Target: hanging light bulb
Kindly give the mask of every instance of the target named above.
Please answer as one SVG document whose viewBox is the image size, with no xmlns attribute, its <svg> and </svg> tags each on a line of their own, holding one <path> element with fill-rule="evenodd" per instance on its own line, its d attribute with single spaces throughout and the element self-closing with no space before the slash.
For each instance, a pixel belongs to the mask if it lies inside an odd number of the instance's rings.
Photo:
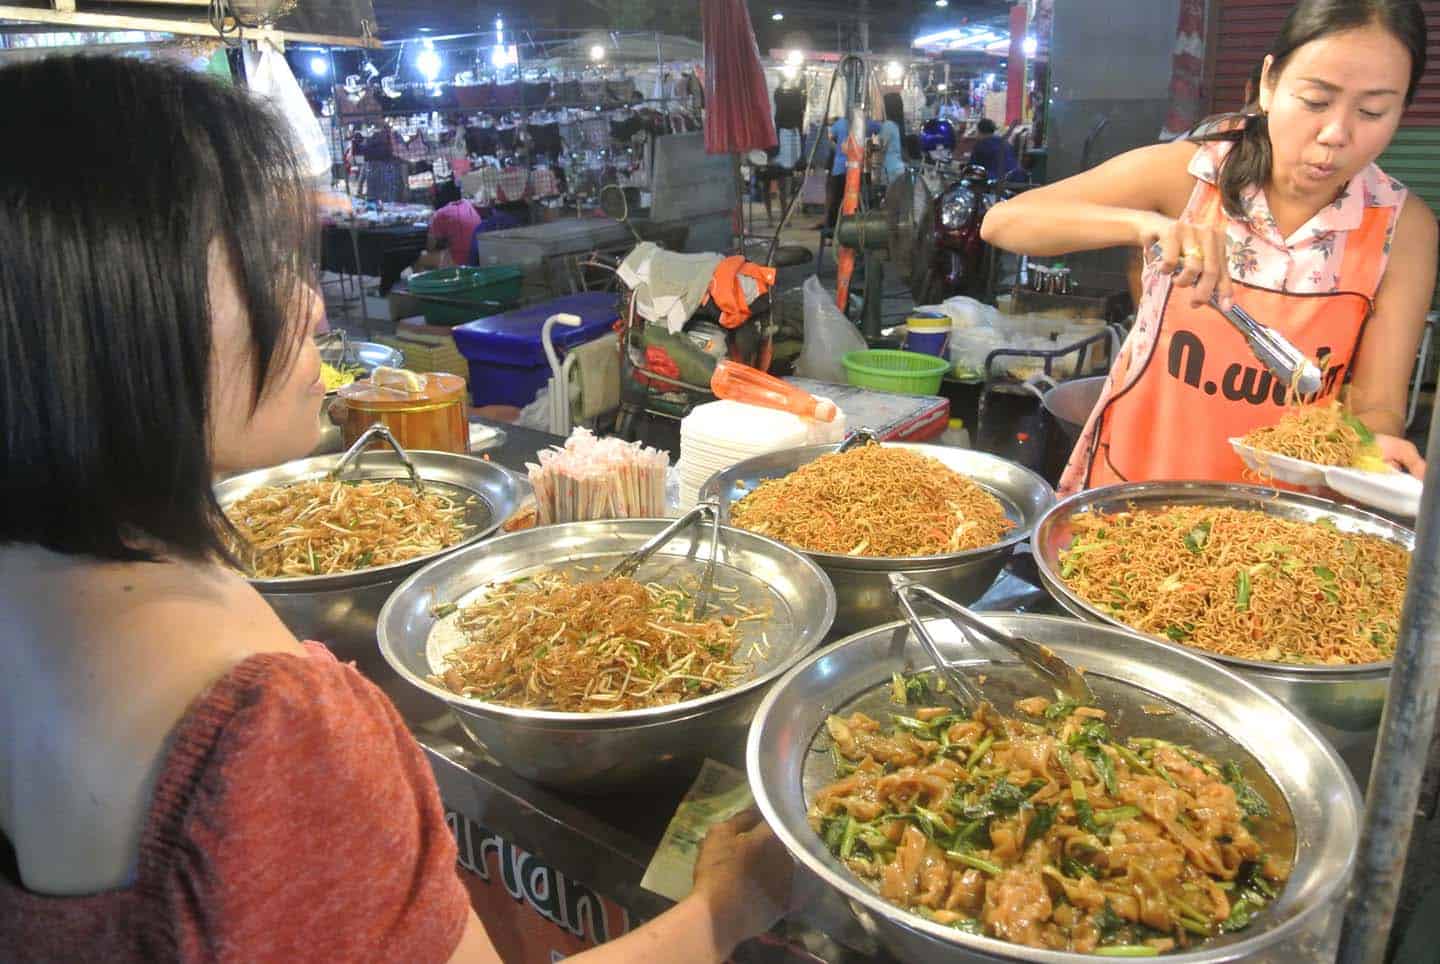
<svg viewBox="0 0 1440 964">
<path fill-rule="evenodd" d="M 1022 45 L 1022 49 L 1026 57 L 1034 57 L 1038 50 L 1038 40 L 1032 35 L 1027 35 L 1024 39 Z"/>
<path fill-rule="evenodd" d="M 886 66 L 885 70 L 887 80 L 891 83 L 897 83 L 904 77 L 904 69 L 901 64 L 896 61 L 891 61 Z"/>
<path fill-rule="evenodd" d="M 773 12 L 771 17 L 772 21 L 780 22 L 784 20 L 784 16 L 783 12 L 776 10 L 778 11 Z"/>
<path fill-rule="evenodd" d="M 432 42 L 426 41 L 426 45 L 416 57 L 415 65 L 427 81 L 433 83 L 440 73 L 443 66 L 442 56 L 433 47 Z"/>
<path fill-rule="evenodd" d="M 591 61 L 598 62 L 604 61 L 605 56 L 605 49 L 603 45 L 595 44 L 590 49 L 589 53 Z"/>
<path fill-rule="evenodd" d="M 329 70 L 329 64 L 327 59 L 319 54 L 311 58 L 309 66 L 312 74 L 317 77 L 322 77 L 328 74 Z"/>
<path fill-rule="evenodd" d="M 786 64 L 795 67 L 803 65 L 805 57 L 803 51 L 796 49 L 791 49 L 788 53 L 786 59 Z"/>
<path fill-rule="evenodd" d="M 939 8 L 946 8 L 949 4 L 949 0 L 935 0 L 935 6 Z"/>
</svg>

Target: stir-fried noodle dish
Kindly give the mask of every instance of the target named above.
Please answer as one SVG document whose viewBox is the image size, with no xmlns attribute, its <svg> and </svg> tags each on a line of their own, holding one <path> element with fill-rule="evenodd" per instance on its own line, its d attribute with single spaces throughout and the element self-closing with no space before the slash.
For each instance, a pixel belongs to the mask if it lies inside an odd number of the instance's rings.
<svg viewBox="0 0 1440 964">
<path fill-rule="evenodd" d="M 1346 412 L 1338 401 L 1288 407 L 1277 424 L 1256 429 L 1243 437 L 1243 443 L 1257 450 L 1303 460 L 1322 465 L 1348 467 L 1362 464 L 1362 457 L 1378 455 L 1373 435 L 1362 422 Z"/>
<path fill-rule="evenodd" d="M 694 619 L 692 595 L 681 589 L 622 577 L 583 582 L 563 570 L 488 586 L 480 600 L 459 610 L 455 623 L 466 644 L 445 655 L 446 669 L 430 680 L 458 695 L 511 706 L 563 712 L 622 711 L 671 704 L 708 695 L 734 686 L 750 668 L 738 655 L 740 623 L 765 617 L 735 602 L 730 605 L 737 613 Z M 435 615 L 448 616 L 455 606 L 441 606 Z"/>
<path fill-rule="evenodd" d="M 1381 662 L 1392 659 L 1411 555 L 1404 547 L 1376 536 L 1342 532 L 1328 519 L 1306 522 L 1283 519 L 1259 511 L 1207 506 L 1175 506 L 1164 509 L 1078 514 L 1073 517 L 1074 539 L 1060 557 L 1062 581 L 1094 607 L 1138 630 L 1221 655 L 1264 662 L 1343 665 Z"/>
<path fill-rule="evenodd" d="M 940 555 L 990 546 L 1000 541 L 1013 526 L 1000 501 L 975 482 L 954 471 L 936 459 L 915 451 L 872 444 L 822 457 L 779 479 L 767 480 L 731 507 L 731 521 L 737 526 L 808 551 L 853 556 L 892 558 Z"/>
<path fill-rule="evenodd" d="M 1189 948 L 1211 937 L 1244 928 L 1277 895 L 1289 873 L 1288 858 L 1265 850 L 1266 824 L 1273 821 L 1270 806 L 1234 763 L 1221 764 L 1181 745 L 1154 739 L 1115 737 L 1099 709 L 1035 697 L 1016 704 L 1034 722 L 1003 718 L 987 704 L 971 719 L 941 705 L 894 713 L 887 725 L 860 713 L 828 719 L 837 779 L 814 795 L 809 821 L 834 855 L 888 901 L 938 924 L 1031 947 L 1133 958 Z"/>
<path fill-rule="evenodd" d="M 239 539 L 232 541 L 232 551 L 256 578 L 295 578 L 343 573 L 402 562 L 448 548 L 465 539 L 469 527 L 464 523 L 465 505 L 430 489 L 420 494 L 406 481 L 384 480 L 351 482 L 314 480 L 258 488 L 224 510 Z"/>
</svg>

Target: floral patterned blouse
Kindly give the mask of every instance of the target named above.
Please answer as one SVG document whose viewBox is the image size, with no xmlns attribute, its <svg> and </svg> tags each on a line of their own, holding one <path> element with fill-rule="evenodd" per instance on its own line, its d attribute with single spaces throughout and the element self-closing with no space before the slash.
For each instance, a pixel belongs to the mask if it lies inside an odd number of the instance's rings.
<svg viewBox="0 0 1440 964">
<path fill-rule="evenodd" d="M 1228 261 L 1232 279 L 1247 284 L 1295 294 L 1326 294 L 1341 290 L 1345 282 L 1340 275 L 1348 234 L 1360 226 L 1366 208 L 1403 206 L 1408 190 L 1372 163 L 1351 180 L 1336 199 L 1288 238 L 1282 235 L 1261 187 L 1251 188 L 1242 198 L 1246 219 L 1226 218 Z M 1150 263 L 1145 269 L 1135 324 L 1120 352 L 1146 357 L 1159 334 L 1161 320 L 1174 278 Z M 1182 217 L 1189 217 L 1207 194 L 1202 185 L 1216 185 L 1221 164 L 1233 145 L 1227 141 L 1199 144 L 1187 170 L 1198 182 Z M 1083 487 L 1088 454 L 1099 424 L 1093 414 L 1075 449 L 1061 481 L 1060 494 L 1069 495 Z M 1094 411 L 1099 412 L 1113 395 L 1124 388 L 1108 381 Z M 1399 217 L 1393 217 L 1381 257 L 1388 258 Z M 1143 365 L 1133 370 L 1137 379 L 1143 371 Z M 1376 291 L 1362 292 L 1373 299 Z M 1383 277 L 1384 262 L 1376 276 Z"/>
</svg>

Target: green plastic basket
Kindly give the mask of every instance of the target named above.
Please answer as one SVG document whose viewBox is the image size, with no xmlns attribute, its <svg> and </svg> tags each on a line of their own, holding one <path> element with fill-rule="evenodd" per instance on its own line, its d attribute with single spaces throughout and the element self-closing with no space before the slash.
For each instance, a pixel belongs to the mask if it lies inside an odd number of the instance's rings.
<svg viewBox="0 0 1440 964">
<path fill-rule="evenodd" d="M 949 361 L 928 354 L 896 350 L 872 349 L 847 352 L 842 359 L 849 383 L 854 386 L 904 394 L 937 395 L 944 376 L 951 368 Z"/>
<path fill-rule="evenodd" d="M 520 298 L 523 270 L 517 266 L 500 265 L 480 268 L 467 266 L 439 269 L 415 275 L 409 281 L 409 290 L 420 302 L 422 312 L 430 325 L 452 326 L 503 312 L 514 307 Z"/>
</svg>

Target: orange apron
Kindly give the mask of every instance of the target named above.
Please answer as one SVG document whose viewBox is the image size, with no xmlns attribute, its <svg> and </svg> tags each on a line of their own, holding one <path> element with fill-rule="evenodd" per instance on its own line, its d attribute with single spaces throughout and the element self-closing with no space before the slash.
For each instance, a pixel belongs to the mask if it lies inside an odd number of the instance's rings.
<svg viewBox="0 0 1440 964">
<path fill-rule="evenodd" d="M 1159 331 L 1148 355 L 1138 359 L 1123 351 L 1110 377 L 1108 396 L 1086 456 L 1085 489 L 1121 482 L 1186 479 L 1244 481 L 1245 466 L 1227 441 L 1279 420 L 1289 388 L 1257 360 L 1242 335 L 1214 307 L 1190 307 L 1189 290 L 1172 285 L 1159 322 Z M 1330 359 L 1320 398 L 1333 397 L 1348 377 L 1359 338 L 1370 314 L 1384 261 L 1383 252 L 1395 208 L 1366 208 L 1360 227 L 1348 233 L 1340 277 L 1351 290 L 1325 294 L 1295 294 L 1234 282 L 1234 301 L 1262 323 L 1278 330 L 1309 357 Z M 1220 196 L 1212 184 L 1197 211 L 1199 223 L 1221 223 Z"/>
</svg>

